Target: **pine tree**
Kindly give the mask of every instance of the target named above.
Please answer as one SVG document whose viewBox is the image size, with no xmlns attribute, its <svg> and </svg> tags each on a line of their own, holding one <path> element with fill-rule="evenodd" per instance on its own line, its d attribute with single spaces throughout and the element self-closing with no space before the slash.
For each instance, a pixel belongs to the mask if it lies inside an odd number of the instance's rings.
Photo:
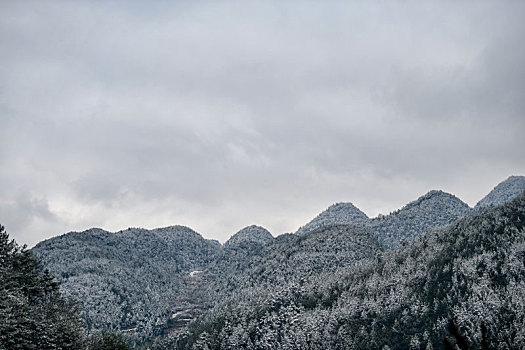
<svg viewBox="0 0 525 350">
<path fill-rule="evenodd" d="M 103 335 L 96 335 L 91 338 L 89 343 L 88 350 L 125 350 L 129 349 L 124 338 L 121 334 L 108 332 Z"/>
<path fill-rule="evenodd" d="M 62 298 L 59 292 L 59 286 L 48 272 L 42 270 L 38 261 L 25 246 L 19 247 L 14 240 L 10 240 L 4 227 L 0 224 L 0 349 L 52 349 L 56 350 L 81 349 L 85 347 L 83 331 L 77 309 L 73 303 Z"/>
</svg>

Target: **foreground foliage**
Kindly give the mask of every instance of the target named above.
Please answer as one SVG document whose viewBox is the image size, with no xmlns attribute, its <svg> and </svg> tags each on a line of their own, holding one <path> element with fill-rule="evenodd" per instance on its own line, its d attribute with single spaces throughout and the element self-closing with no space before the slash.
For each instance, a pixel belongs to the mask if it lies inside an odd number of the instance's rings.
<svg viewBox="0 0 525 350">
<path fill-rule="evenodd" d="M 0 225 L 0 350 L 32 349 L 39 350 L 127 350 L 128 346 L 124 338 L 119 334 L 110 333 L 86 336 L 78 308 L 74 302 L 66 299 L 59 292 L 59 285 L 47 270 L 42 270 L 39 261 L 24 247 L 19 247 L 14 240 L 10 240 L 5 228 Z"/>
<path fill-rule="evenodd" d="M 14 240 L 10 240 L 3 226 L 0 226 L 0 349 L 82 349 L 84 345 L 84 336 L 77 310 L 74 304 L 64 299 L 59 293 L 58 285 L 47 271 L 42 271 L 38 262 L 30 252 L 23 247 L 19 247 Z"/>
</svg>

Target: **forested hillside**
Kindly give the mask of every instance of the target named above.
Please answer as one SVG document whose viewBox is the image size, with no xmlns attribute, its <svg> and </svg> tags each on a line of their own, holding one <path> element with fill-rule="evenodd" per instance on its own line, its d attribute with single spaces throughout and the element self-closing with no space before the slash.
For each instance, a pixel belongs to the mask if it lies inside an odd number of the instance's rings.
<svg viewBox="0 0 525 350">
<path fill-rule="evenodd" d="M 248 244 L 262 245 L 266 244 L 274 239 L 274 238 L 269 231 L 262 227 L 254 225 L 252 225 L 242 229 L 232 236 L 229 240 L 225 242 L 224 247 L 227 248 L 233 248 Z"/>
<path fill-rule="evenodd" d="M 523 317 L 518 300 L 523 294 L 522 268 L 524 259 L 520 213 L 524 195 L 502 207 L 494 207 L 497 203 L 516 197 L 519 189 L 525 190 L 524 177 L 510 177 L 483 199 L 474 211 L 454 195 L 439 191 L 431 191 L 389 215 L 369 218 L 351 203 L 341 203 L 331 206 L 294 234 L 282 234 L 274 238 L 265 228 L 253 225 L 240 230 L 223 245 L 203 237 L 187 227 L 175 226 L 152 230 L 134 228 L 114 233 L 98 229 L 70 233 L 39 243 L 32 251 L 62 284 L 61 294 L 77 301 L 87 332 L 115 331 L 125 335 L 131 345 L 158 348 L 202 348 L 206 346 L 222 348 L 297 348 L 296 343 L 302 348 L 363 348 L 371 340 L 374 347 L 388 346 L 398 348 L 419 343 L 439 347 L 448 317 L 454 317 L 473 343 L 480 323 L 484 318 L 491 333 L 491 343 L 504 348 L 522 344 L 515 323 Z M 510 334 L 498 335 L 495 327 L 504 327 Z"/>
<path fill-rule="evenodd" d="M 239 289 L 248 288 L 255 290 L 261 290 L 272 289 L 292 281 L 307 281 L 324 272 L 333 272 L 339 267 L 364 258 L 375 256 L 381 249 L 377 241 L 367 230 L 350 225 L 337 225 L 318 229 L 303 235 L 282 235 L 266 245 L 238 247 L 234 250 L 226 249 L 224 255 L 216 262 L 212 264 L 205 272 L 215 277 L 215 283 L 209 287 L 214 290 L 210 293 L 210 298 L 215 301 L 220 300 L 231 293 L 244 293 Z"/>
<path fill-rule="evenodd" d="M 299 228 L 296 234 L 304 234 L 321 227 L 343 224 L 351 224 L 359 226 L 363 226 L 368 220 L 368 216 L 351 203 L 337 203 L 332 205 L 309 222 L 305 225 Z"/>
<path fill-rule="evenodd" d="M 341 266 L 352 266 L 355 262 L 375 257 L 381 253 L 381 247 L 375 238 L 366 229 L 350 225 L 338 225 L 319 228 L 302 235 L 279 235 L 274 241 L 255 250 L 250 255 L 225 253 L 217 263 L 212 265 L 206 273 L 214 274 L 214 283 L 209 285 L 209 294 L 215 305 L 214 310 L 206 314 L 206 318 L 218 314 L 220 318 L 234 309 L 256 305 L 258 301 L 267 300 L 269 291 L 281 294 L 286 291 L 298 296 L 298 303 L 304 307 L 311 307 L 315 301 L 315 292 L 323 279 L 336 277 Z M 174 347 L 177 342 L 182 349 L 194 343 L 193 335 L 183 331 L 158 341 L 154 348 L 161 349 Z M 256 315 L 264 314 L 268 305 L 257 305 Z M 201 327 L 201 321 L 197 320 L 197 328 Z M 210 327 L 218 327 L 215 323 Z M 312 295 L 306 293 L 311 290 Z"/>
<path fill-rule="evenodd" d="M 455 196 L 446 192 L 433 190 L 406 205 L 402 208 L 387 215 L 380 215 L 374 218 L 370 218 L 351 203 L 338 203 L 331 206 L 298 230 L 296 234 L 303 234 L 314 229 L 339 224 L 353 224 L 357 226 L 367 227 L 373 233 L 384 248 L 389 249 L 397 247 L 403 241 L 408 241 L 430 229 L 441 227 L 467 215 L 472 215 L 482 208 L 500 205 L 514 198 L 525 190 L 525 176 L 511 176 L 498 185 L 472 208 Z"/>
<path fill-rule="evenodd" d="M 409 241 L 428 230 L 440 227 L 450 223 L 468 214 L 471 208 L 466 204 L 456 197 L 450 194 L 440 191 L 431 191 L 416 200 L 408 204 L 402 208 L 388 215 L 380 216 L 369 220 L 365 224 L 376 236 L 379 242 L 386 248 L 395 248 L 403 241 Z"/>
<path fill-rule="evenodd" d="M 412 243 L 369 259 L 361 259 L 341 265 L 339 269 L 320 274 L 307 282 L 278 283 L 279 288 L 269 288 L 235 294 L 217 305 L 176 339 L 165 339 L 158 348 L 176 345 L 180 348 L 218 348 L 342 349 L 382 348 L 399 349 L 427 347 L 440 348 L 449 318 L 454 319 L 469 342 L 477 349 L 480 345 L 480 326 L 482 322 L 487 326 L 489 347 L 501 349 L 517 349 L 525 347 L 525 237 L 525 192 L 517 198 L 503 206 L 485 210 L 474 216 L 466 217 L 443 229 L 428 232 L 415 239 Z M 280 266 L 291 260 L 267 262 L 268 266 Z M 251 277 L 258 281 L 260 272 L 255 270 Z"/>
<path fill-rule="evenodd" d="M 482 199 L 476 204 L 475 209 L 479 209 L 487 207 L 500 205 L 514 198 L 518 195 L 525 190 L 525 176 L 511 176 L 499 184 Z"/>
<path fill-rule="evenodd" d="M 192 271 L 202 270 L 222 253 L 222 247 L 218 242 L 203 239 L 201 235 L 188 228 L 181 226 L 174 226 L 155 230 L 131 229 L 115 233 L 94 229 L 83 232 L 73 232 L 40 243 L 32 250 L 42 261 L 43 265 L 61 281 L 63 294 L 79 302 L 88 331 L 101 330 L 123 331 L 138 341 L 160 334 L 167 328 L 171 315 L 178 310 L 190 308 L 195 302 L 185 292 L 194 285 L 194 278 L 190 275 Z"/>
<path fill-rule="evenodd" d="M 382 246 L 388 249 L 397 247 L 402 240 L 410 240 L 429 229 L 440 227 L 468 214 L 471 209 L 466 204 L 456 197 L 442 191 L 431 191 L 402 208 L 387 215 L 380 215 L 375 218 L 370 218 L 351 203 L 339 203 L 331 206 L 298 230 L 296 234 L 304 234 L 318 228 L 341 224 L 349 224 L 368 228 L 376 237 Z"/>
</svg>

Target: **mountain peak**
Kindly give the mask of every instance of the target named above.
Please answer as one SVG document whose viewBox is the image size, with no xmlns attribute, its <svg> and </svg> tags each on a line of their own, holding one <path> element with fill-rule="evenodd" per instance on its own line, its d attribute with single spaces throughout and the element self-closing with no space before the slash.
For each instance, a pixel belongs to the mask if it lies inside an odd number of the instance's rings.
<svg viewBox="0 0 525 350">
<path fill-rule="evenodd" d="M 368 216 L 350 202 L 341 202 L 332 205 L 308 223 L 297 230 L 296 234 L 304 234 L 320 227 L 338 224 L 353 224 L 357 226 L 362 226 L 369 220 Z"/>
<path fill-rule="evenodd" d="M 511 176 L 500 183 L 490 192 L 482 199 L 478 202 L 474 208 L 478 209 L 495 206 L 502 204 L 518 196 L 521 192 L 525 191 L 525 176 Z"/>
<path fill-rule="evenodd" d="M 448 201 L 453 202 L 461 207 L 465 207 L 466 210 L 469 206 L 457 197 L 449 193 L 439 190 L 431 190 L 424 195 L 413 201 L 404 206 L 401 210 L 406 210 L 415 207 L 423 206 L 427 205 L 431 205 L 431 203 L 438 201 Z"/>
<path fill-rule="evenodd" d="M 270 241 L 274 238 L 268 230 L 263 227 L 255 225 L 250 225 L 240 230 L 236 233 L 225 243 L 225 247 L 237 246 L 244 242 L 252 242 L 264 245 Z"/>
<path fill-rule="evenodd" d="M 375 218 L 369 221 L 368 226 L 376 234 L 379 241 L 385 248 L 394 248 L 399 245 L 401 241 L 413 238 L 425 232 L 426 230 L 436 228 L 450 223 L 458 218 L 462 217 L 468 213 L 470 209 L 468 205 L 455 196 L 451 194 L 438 190 L 432 190 L 389 215 Z"/>
</svg>

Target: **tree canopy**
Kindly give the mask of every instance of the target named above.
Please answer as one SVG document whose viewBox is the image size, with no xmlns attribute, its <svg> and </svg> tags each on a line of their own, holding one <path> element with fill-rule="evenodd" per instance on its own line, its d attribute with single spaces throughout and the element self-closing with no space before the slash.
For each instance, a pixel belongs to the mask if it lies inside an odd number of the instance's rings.
<svg viewBox="0 0 525 350">
<path fill-rule="evenodd" d="M 81 349 L 85 347 L 83 328 L 75 304 L 63 298 L 59 292 L 59 286 L 47 271 L 43 271 L 38 261 L 25 246 L 20 247 L 14 240 L 10 239 L 4 227 L 0 224 L 0 349 L 7 349 L 11 350 L 20 349 Z"/>
</svg>

